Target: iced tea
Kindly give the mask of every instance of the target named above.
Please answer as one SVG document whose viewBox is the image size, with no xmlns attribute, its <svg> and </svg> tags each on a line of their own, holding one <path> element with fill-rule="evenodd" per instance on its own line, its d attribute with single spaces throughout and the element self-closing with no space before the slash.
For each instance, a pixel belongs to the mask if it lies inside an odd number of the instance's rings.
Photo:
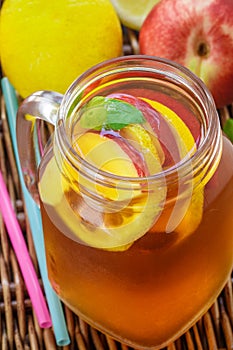
<svg viewBox="0 0 233 350">
<path fill-rule="evenodd" d="M 233 200 L 233 147 L 225 137 L 208 134 L 199 114 L 198 108 L 186 104 L 173 93 L 168 94 L 165 87 L 163 91 L 138 88 L 134 83 L 130 89 L 122 88 L 89 101 L 89 109 L 84 109 L 79 119 L 77 118 L 72 130 L 71 149 L 87 162 L 74 169 L 68 158 L 61 156 L 57 158 L 54 149 L 49 151 L 41 168 L 39 185 L 49 279 L 60 298 L 77 314 L 96 328 L 130 345 L 143 348 L 162 347 L 181 335 L 210 307 L 222 289 L 231 271 L 233 259 Z M 102 103 L 106 108 L 106 99 L 119 100 L 121 109 L 133 107 L 141 112 L 145 120 L 126 123 L 119 118 L 107 122 L 102 117 Z M 204 154 L 199 153 L 205 137 L 213 138 Z M 93 177 L 93 166 L 101 170 L 100 177 Z M 157 172 L 163 174 L 159 179 L 151 179 Z M 79 123 L 83 116 L 87 118 L 80 128 Z M 155 190 L 153 181 L 159 185 Z M 116 112 L 119 106 L 113 103 Z M 107 178 L 113 174 L 112 182 Z"/>
</svg>

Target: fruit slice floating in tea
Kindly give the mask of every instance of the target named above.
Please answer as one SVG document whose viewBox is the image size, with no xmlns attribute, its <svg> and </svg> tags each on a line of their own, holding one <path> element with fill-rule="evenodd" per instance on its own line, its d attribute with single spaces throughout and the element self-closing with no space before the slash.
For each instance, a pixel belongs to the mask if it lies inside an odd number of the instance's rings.
<svg viewBox="0 0 233 350">
<path fill-rule="evenodd" d="M 133 106 L 127 103 L 108 98 L 99 97 L 92 100 L 83 111 L 80 121 L 83 130 L 80 134 L 78 128 L 72 148 L 90 165 L 95 166 L 97 177 L 95 182 L 89 180 L 85 173 L 80 171 L 77 178 L 70 182 L 69 188 L 65 187 L 66 197 L 70 202 L 70 193 L 77 185 L 76 191 L 80 190 L 80 195 L 89 206 L 96 210 L 102 219 L 101 227 L 94 227 L 90 232 L 91 218 L 82 222 L 86 229 L 78 232 L 79 238 L 88 244 L 102 248 L 113 248 L 127 245 L 145 234 L 160 214 L 166 197 L 166 185 L 160 190 L 152 191 L 148 189 L 148 184 L 145 177 L 153 173 L 158 173 L 162 171 L 161 159 L 163 155 L 158 152 L 149 133 L 142 126 L 145 122 L 143 114 Z M 92 203 L 88 198 L 82 196 L 87 191 L 92 197 L 98 199 L 98 206 L 93 199 Z M 108 185 L 102 183 L 98 176 L 103 176 L 103 171 Z M 131 134 L 133 137 L 125 138 Z M 75 213 L 81 217 L 80 213 Z M 138 181 L 141 178 L 145 180 Z"/>
<path fill-rule="evenodd" d="M 69 231 L 71 236 L 85 244 L 95 247 L 113 250 L 116 246 L 118 251 L 124 249 L 134 241 L 146 233 L 160 214 L 166 197 L 166 186 L 162 184 L 162 190 L 151 191 L 145 178 L 153 172 L 162 172 L 162 167 L 159 155 L 152 139 L 142 126 L 146 122 L 141 112 L 131 105 L 110 99 L 97 98 L 98 100 L 92 100 L 81 116 L 80 123 L 74 131 L 73 147 L 78 155 L 83 159 L 78 172 L 74 171 L 67 161 L 63 161 L 62 167 L 63 175 L 61 181 L 54 186 L 55 195 L 49 194 L 41 195 L 43 202 L 47 203 L 46 211 L 50 210 L 49 216 L 51 217 L 51 206 L 55 208 L 53 215 L 62 216 L 62 223 L 66 226 L 62 231 Z M 58 177 L 51 174 L 55 172 L 59 173 L 56 163 L 52 158 L 48 165 L 44 176 L 50 172 L 50 179 Z M 138 131 L 133 140 L 127 140 L 120 132 L 124 127 L 128 127 L 128 134 L 135 127 Z M 89 175 L 94 169 L 96 177 L 91 181 Z M 43 176 L 40 185 L 40 193 L 44 192 L 43 187 Z M 102 180 L 103 174 L 107 180 L 104 184 Z M 139 183 L 138 179 L 143 179 Z"/>
<path fill-rule="evenodd" d="M 191 131 L 185 122 L 185 116 L 182 118 L 164 104 L 145 98 L 136 98 L 130 95 L 117 93 L 109 96 L 131 103 L 136 107 L 143 111 L 145 117 L 148 122 L 157 136 L 165 152 L 165 160 L 163 164 L 163 169 L 179 163 L 182 160 L 189 159 L 196 152 L 196 142 L 198 143 L 197 131 L 199 127 L 197 120 L 193 117 L 192 121 L 195 128 Z M 167 195 L 167 203 L 165 203 L 164 209 L 159 218 L 151 229 L 152 232 L 168 232 L 175 231 L 182 236 L 187 235 L 195 231 L 201 221 L 204 201 L 204 185 L 196 191 L 194 191 L 195 184 L 194 181 L 190 181 L 189 185 L 182 184 L 182 181 L 178 181 L 179 186 L 174 189 L 168 188 Z M 186 192 L 185 198 L 178 195 L 184 191 Z M 178 191 L 176 198 L 171 198 L 175 196 L 176 189 Z M 192 165 L 190 162 L 190 171 L 192 171 Z M 195 141 L 193 134 L 197 137 Z M 190 120 L 186 122 L 190 125 Z"/>
<path fill-rule="evenodd" d="M 169 219 L 166 223 L 166 232 L 176 231 L 182 235 L 187 235 L 196 230 L 201 221 L 202 217 L 204 198 L 203 187 L 197 191 L 194 191 L 195 184 L 193 179 L 189 184 L 183 185 L 179 180 L 180 192 L 186 191 L 185 198 L 180 199 L 178 194 L 177 199 L 172 207 L 172 212 Z M 189 129 L 181 118 L 169 108 L 158 102 L 149 100 L 144 98 L 143 100 L 150 104 L 154 108 L 161 113 L 163 117 L 172 128 L 178 145 L 181 159 L 189 159 L 195 153 L 196 149 L 194 138 Z M 192 165 L 190 162 L 190 169 L 192 172 Z M 154 228 L 156 231 L 156 224 Z"/>
<path fill-rule="evenodd" d="M 143 126 L 149 133 L 153 140 L 156 145 L 158 152 L 161 156 L 161 148 L 163 153 L 163 159 L 161 159 L 163 169 L 172 166 L 180 161 L 180 156 L 178 147 L 176 139 L 172 129 L 160 113 L 148 103 L 142 99 L 135 97 L 131 95 L 120 93 L 110 94 L 109 97 L 123 101 L 124 101 L 132 105 L 136 108 L 141 111 L 146 121 L 146 122 Z"/>
<path fill-rule="evenodd" d="M 188 187 L 189 195 L 187 200 L 179 199 L 179 190 L 167 187 L 165 175 L 161 175 L 163 171 L 168 169 L 185 160 L 189 160 L 196 150 L 196 144 L 191 132 L 184 122 L 171 110 L 164 105 L 144 98 L 138 98 L 125 94 L 114 94 L 107 97 L 99 96 L 95 97 L 88 102 L 82 110 L 73 133 L 73 148 L 81 161 L 77 172 L 64 160 L 62 167 L 63 175 L 61 182 L 56 186 L 56 199 L 51 195 L 45 202 L 56 207 L 57 215 L 61 215 L 63 221 L 74 237 L 78 240 L 93 247 L 111 250 L 124 250 L 129 248 L 134 241 L 141 237 L 149 230 L 153 232 L 161 230 L 161 219 L 166 223 L 162 228 L 166 233 L 177 229 L 183 231 L 188 225 L 190 232 L 195 230 L 199 223 L 202 215 L 203 193 L 198 197 L 191 193 L 195 183 L 191 181 Z M 146 177 L 156 176 L 157 173 L 161 176 L 160 186 L 150 187 Z M 166 206 L 175 192 L 175 199 L 171 210 L 166 212 Z M 194 208 L 199 208 L 198 219 L 193 220 L 192 212 Z M 55 171 L 56 162 L 50 161 L 51 171 Z M 91 180 L 91 175 L 95 174 L 95 178 Z"/>
</svg>

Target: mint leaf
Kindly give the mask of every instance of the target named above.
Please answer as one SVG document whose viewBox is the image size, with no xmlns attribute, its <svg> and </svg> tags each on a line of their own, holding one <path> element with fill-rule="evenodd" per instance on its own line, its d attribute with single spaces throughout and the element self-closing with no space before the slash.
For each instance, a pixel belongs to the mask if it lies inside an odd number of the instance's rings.
<svg viewBox="0 0 233 350">
<path fill-rule="evenodd" d="M 228 137 L 231 141 L 232 143 L 233 141 L 233 120 L 231 117 L 229 120 L 228 118 L 223 127 L 223 130 Z"/>
<path fill-rule="evenodd" d="M 81 127 L 91 129 L 97 130 L 101 130 L 107 119 L 107 111 L 104 105 L 105 98 L 100 96 L 96 96 L 98 97 L 95 97 L 86 104 L 83 110 L 83 113 L 81 117 L 80 123 Z"/>
<path fill-rule="evenodd" d="M 106 129 L 119 130 L 126 126 L 130 124 L 140 124 L 145 122 L 142 112 L 132 105 L 130 103 L 119 100 L 113 98 L 109 98 L 101 96 L 96 96 L 85 105 L 82 116 L 80 121 L 81 127 L 85 128 L 97 130 Z"/>
</svg>

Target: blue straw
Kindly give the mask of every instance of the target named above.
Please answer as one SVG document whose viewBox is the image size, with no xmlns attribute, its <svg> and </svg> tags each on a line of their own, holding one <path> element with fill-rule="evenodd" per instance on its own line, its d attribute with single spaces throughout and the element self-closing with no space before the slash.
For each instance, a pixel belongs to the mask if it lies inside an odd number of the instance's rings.
<svg viewBox="0 0 233 350">
<path fill-rule="evenodd" d="M 25 204 L 31 229 L 39 266 L 47 301 L 51 316 L 56 342 L 58 346 L 64 346 L 70 344 L 70 341 L 67 329 L 62 306 L 58 297 L 52 288 L 48 279 L 46 263 L 45 250 L 40 210 L 36 203 L 35 203 L 25 185 L 18 154 L 16 132 L 16 117 L 18 106 L 18 102 L 15 90 L 7 78 L 4 77 L 1 81 L 3 93 L 6 105 L 9 126 L 13 148 L 17 167 L 20 181 L 24 197 Z"/>
</svg>

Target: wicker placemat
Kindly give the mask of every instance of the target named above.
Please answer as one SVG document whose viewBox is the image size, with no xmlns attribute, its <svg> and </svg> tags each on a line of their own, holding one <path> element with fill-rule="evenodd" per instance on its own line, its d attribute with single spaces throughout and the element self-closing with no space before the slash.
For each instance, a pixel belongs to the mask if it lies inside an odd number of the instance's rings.
<svg viewBox="0 0 233 350">
<path fill-rule="evenodd" d="M 64 305 L 64 310 L 71 343 L 69 346 L 57 347 L 52 329 L 41 329 L 38 325 L 13 251 L 3 221 L 0 216 L 0 237 L 1 241 L 0 258 L 0 349 L 22 349 L 26 350 L 31 349 L 56 349 L 105 350 L 129 349 L 128 347 L 115 341 L 89 326 Z M 180 350 L 187 349 L 233 349 L 233 294 L 232 290 L 233 278 L 229 277 L 227 284 L 215 303 L 196 325 L 174 343 L 167 348 Z M 0 125 L 0 167 L 5 179 L 21 228 L 25 234 L 25 238 L 39 277 L 38 266 L 27 216 L 24 206 L 9 134 L 4 101 L 0 91 L 1 104 L 0 109 L 1 114 Z M 133 31 L 124 30 L 124 45 L 123 49 L 125 55 L 138 53 L 138 46 L 137 35 Z M 222 124 L 233 115 L 233 106 L 228 106 L 219 111 L 220 120 Z"/>
</svg>

